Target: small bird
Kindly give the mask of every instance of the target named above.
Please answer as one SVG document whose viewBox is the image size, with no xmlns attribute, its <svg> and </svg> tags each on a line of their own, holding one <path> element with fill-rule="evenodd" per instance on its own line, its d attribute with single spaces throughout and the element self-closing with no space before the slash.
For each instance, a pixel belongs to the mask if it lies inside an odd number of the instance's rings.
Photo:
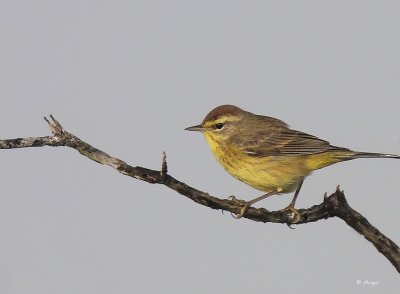
<svg viewBox="0 0 400 294">
<path fill-rule="evenodd" d="M 314 171 L 339 162 L 360 158 L 391 158 L 400 159 L 399 155 L 364 152 L 360 152 L 341 147 L 333 146 L 328 142 L 303 132 L 290 129 L 286 123 L 276 118 L 254 114 L 232 105 L 221 105 L 209 112 L 200 125 L 189 127 L 184 130 L 202 132 L 209 144 L 212 152 L 221 165 L 235 178 L 265 193 L 257 198 L 246 202 L 233 199 L 243 204 L 241 211 L 234 217 L 241 218 L 250 206 L 257 202 L 273 195 L 295 192 L 292 202 L 283 211 L 289 210 L 296 215 L 294 223 L 299 220 L 300 215 L 294 206 L 304 179 Z"/>
</svg>

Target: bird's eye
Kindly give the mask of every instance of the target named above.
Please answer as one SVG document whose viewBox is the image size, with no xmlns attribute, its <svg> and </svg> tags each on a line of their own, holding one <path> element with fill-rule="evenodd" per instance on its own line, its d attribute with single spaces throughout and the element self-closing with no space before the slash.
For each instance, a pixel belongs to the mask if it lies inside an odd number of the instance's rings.
<svg viewBox="0 0 400 294">
<path fill-rule="evenodd" d="M 220 130 L 224 127 L 224 124 L 222 123 L 218 123 L 216 124 L 215 125 L 215 129 Z"/>
</svg>

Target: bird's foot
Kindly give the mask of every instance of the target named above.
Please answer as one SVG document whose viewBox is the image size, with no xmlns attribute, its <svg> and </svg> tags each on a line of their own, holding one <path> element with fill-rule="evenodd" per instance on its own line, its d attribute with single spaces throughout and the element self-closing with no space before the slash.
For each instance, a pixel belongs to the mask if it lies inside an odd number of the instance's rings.
<svg viewBox="0 0 400 294">
<path fill-rule="evenodd" d="M 246 203 L 241 209 L 239 214 L 231 213 L 231 214 L 234 218 L 239 219 L 243 217 L 243 216 L 246 212 L 250 206 L 250 203 L 247 203 L 246 201 Z"/>
<path fill-rule="evenodd" d="M 289 218 L 288 226 L 291 228 L 293 228 L 289 225 L 296 224 L 301 218 L 301 214 L 294 206 L 294 204 L 291 204 L 285 208 L 281 209 L 280 211 L 288 214 Z"/>
<path fill-rule="evenodd" d="M 234 218 L 239 219 L 243 217 L 243 216 L 250 206 L 250 203 L 247 202 L 243 200 L 239 199 L 232 195 L 228 197 L 228 200 L 235 202 L 235 204 L 239 205 L 243 205 L 243 207 L 241 209 L 239 214 L 231 213 L 231 214 Z"/>
</svg>

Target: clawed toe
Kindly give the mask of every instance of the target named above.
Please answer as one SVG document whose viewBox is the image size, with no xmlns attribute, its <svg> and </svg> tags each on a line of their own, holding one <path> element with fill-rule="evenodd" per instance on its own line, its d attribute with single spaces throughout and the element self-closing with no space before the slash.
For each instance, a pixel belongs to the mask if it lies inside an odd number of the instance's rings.
<svg viewBox="0 0 400 294">
<path fill-rule="evenodd" d="M 231 213 L 234 218 L 239 219 L 243 217 L 243 216 L 246 212 L 250 206 L 250 204 L 246 203 L 241 209 L 240 213 L 238 214 Z"/>
<path fill-rule="evenodd" d="M 248 203 L 245 201 L 237 198 L 233 195 L 232 195 L 228 197 L 228 200 L 235 202 L 237 204 L 242 205 Z"/>
<path fill-rule="evenodd" d="M 231 213 L 231 214 L 234 218 L 239 219 L 243 217 L 243 216 L 246 212 L 250 206 L 250 204 L 244 200 L 238 199 L 234 196 L 233 195 L 228 197 L 228 200 L 235 202 L 235 204 L 244 206 L 241 209 L 239 214 Z"/>
<path fill-rule="evenodd" d="M 289 215 L 290 221 L 289 228 L 291 224 L 296 224 L 301 218 L 301 213 L 293 206 L 295 205 L 290 205 L 285 208 L 280 210 L 281 212 L 285 212 Z"/>
</svg>

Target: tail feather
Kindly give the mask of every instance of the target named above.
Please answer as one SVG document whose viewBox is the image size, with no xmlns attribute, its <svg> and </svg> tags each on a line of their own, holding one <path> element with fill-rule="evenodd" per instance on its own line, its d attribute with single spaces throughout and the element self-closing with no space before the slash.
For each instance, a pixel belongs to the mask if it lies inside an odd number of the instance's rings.
<svg viewBox="0 0 400 294">
<path fill-rule="evenodd" d="M 377 153 L 363 152 L 354 152 L 353 158 L 385 158 L 400 159 L 400 155 L 388 154 Z"/>
<path fill-rule="evenodd" d="M 341 162 L 355 159 L 360 158 L 387 158 L 400 159 L 400 155 L 388 154 L 377 153 L 365 152 L 358 152 L 343 148 L 337 148 L 333 151 L 329 152 L 325 152 L 314 154 L 309 156 L 307 161 L 308 167 L 312 170 L 320 169 L 333 164 Z"/>
</svg>

